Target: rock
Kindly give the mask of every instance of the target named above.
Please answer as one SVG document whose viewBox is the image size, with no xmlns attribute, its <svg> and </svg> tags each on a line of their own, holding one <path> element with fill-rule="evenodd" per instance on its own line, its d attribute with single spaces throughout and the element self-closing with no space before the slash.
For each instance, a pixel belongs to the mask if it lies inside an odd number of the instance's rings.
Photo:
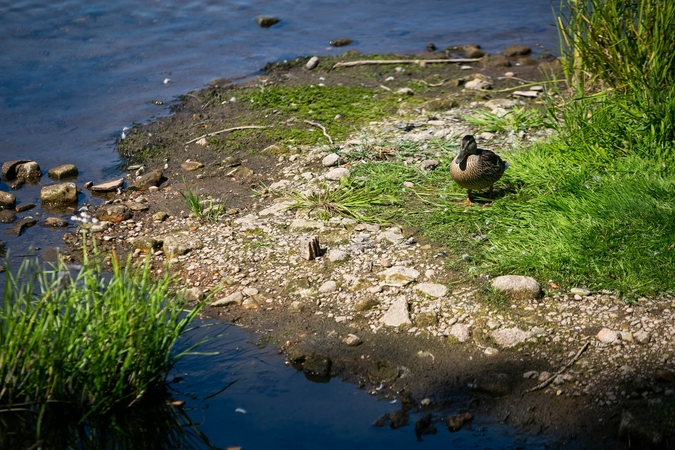
<svg viewBox="0 0 675 450">
<path fill-rule="evenodd" d="M 147 203 L 130 202 L 126 202 L 125 205 L 131 210 L 129 211 L 136 212 L 145 211 L 149 209 L 149 204 Z"/>
<path fill-rule="evenodd" d="M 343 341 L 346 345 L 351 346 L 356 346 L 361 345 L 363 341 L 356 335 L 352 334 L 348 334 L 346 338 Z"/>
<path fill-rule="evenodd" d="M 321 256 L 321 250 L 319 242 L 318 236 L 312 236 L 312 237 L 305 239 L 300 242 L 300 254 L 304 259 L 308 260 L 313 260 L 320 256 Z"/>
<path fill-rule="evenodd" d="M 462 324 L 453 324 L 449 332 L 450 336 L 454 337 L 458 342 L 465 342 L 469 339 L 471 334 L 469 326 Z"/>
<path fill-rule="evenodd" d="M 0 223 L 11 223 L 15 221 L 16 219 L 16 215 L 14 211 L 8 210 L 0 210 Z"/>
<path fill-rule="evenodd" d="M 415 433 L 419 442 L 421 440 L 421 436 L 429 434 L 436 434 L 437 430 L 432 423 L 432 413 L 426 413 L 416 421 L 415 426 Z"/>
<path fill-rule="evenodd" d="M 523 374 L 523 378 L 528 379 L 534 379 L 538 377 L 539 373 L 536 371 L 528 371 Z"/>
<path fill-rule="evenodd" d="M 551 373 L 546 371 L 541 371 L 538 376 L 537 381 L 542 382 L 543 382 L 549 379 L 552 375 Z"/>
<path fill-rule="evenodd" d="M 504 276 L 500 276 L 492 280 L 491 284 L 493 289 L 502 293 L 513 300 L 518 300 L 537 299 L 541 297 L 542 293 L 541 287 L 537 281 L 530 277 L 514 275 L 506 275 Z"/>
<path fill-rule="evenodd" d="M 18 166 L 22 164 L 30 162 L 29 160 L 15 160 L 13 161 L 8 161 L 2 164 L 1 169 L 0 167 L 0 172 L 2 179 L 9 180 L 13 180 L 18 177 L 17 170 Z"/>
<path fill-rule="evenodd" d="M 380 320 L 385 326 L 399 327 L 403 325 L 412 325 L 409 314 L 407 300 L 403 297 L 398 297 L 393 300 L 390 307 Z"/>
<path fill-rule="evenodd" d="M 268 28 L 280 22 L 281 21 L 277 18 L 272 16 L 259 16 L 254 19 L 259 26 L 263 28 Z"/>
<path fill-rule="evenodd" d="M 102 205 L 96 212 L 96 216 L 99 220 L 104 221 L 115 223 L 130 219 L 132 217 L 132 213 L 126 205 L 119 204 Z"/>
<path fill-rule="evenodd" d="M 349 169 L 345 168 L 334 168 L 325 174 L 324 177 L 329 180 L 334 181 L 338 181 L 342 179 L 342 178 L 349 177 L 350 173 Z"/>
<path fill-rule="evenodd" d="M 212 307 L 217 307 L 235 305 L 240 305 L 242 302 L 244 297 L 241 291 L 235 291 L 227 296 L 212 303 L 211 304 Z"/>
<path fill-rule="evenodd" d="M 480 63 L 482 67 L 487 68 L 508 67 L 512 66 L 506 56 L 500 55 L 486 55 L 481 58 Z"/>
<path fill-rule="evenodd" d="M 497 374 L 489 374 L 481 376 L 474 381 L 473 385 L 473 389 L 497 397 L 505 396 L 511 393 L 513 388 L 512 381 L 508 375 L 503 373 L 499 373 Z"/>
<path fill-rule="evenodd" d="M 349 254 L 345 251 L 338 249 L 331 249 L 328 253 L 327 257 L 328 257 L 329 261 L 334 262 L 341 262 L 345 261 L 349 259 Z"/>
<path fill-rule="evenodd" d="M 63 228 L 68 226 L 69 225 L 68 221 L 65 220 L 57 217 L 48 217 L 42 222 L 41 223 L 42 226 L 53 228 Z"/>
<path fill-rule="evenodd" d="M 570 289 L 570 293 L 573 295 L 580 295 L 585 297 L 591 295 L 591 291 L 587 289 L 583 288 L 573 287 L 575 288 Z"/>
<path fill-rule="evenodd" d="M 91 225 L 90 230 L 92 233 L 96 233 L 105 231 L 105 230 L 109 229 L 112 224 L 112 222 L 106 221 L 99 221 L 99 223 L 93 224 Z"/>
<path fill-rule="evenodd" d="M 372 384 L 377 384 L 386 382 L 390 382 L 398 378 L 401 374 L 401 370 L 399 366 L 389 361 L 381 360 L 376 360 L 368 367 L 367 374 L 368 379 Z"/>
<path fill-rule="evenodd" d="M 242 293 L 246 296 L 253 296 L 258 295 L 259 291 L 257 288 L 252 287 L 248 287 L 244 289 L 243 289 Z"/>
<path fill-rule="evenodd" d="M 396 245 L 401 243 L 406 239 L 402 233 L 400 228 L 396 227 L 391 228 L 381 232 L 377 235 L 376 239 L 377 241 L 386 240 Z"/>
<path fill-rule="evenodd" d="M 484 107 L 488 109 L 493 110 L 497 108 L 502 108 L 507 110 L 512 108 L 517 105 L 517 102 L 511 99 L 499 98 L 497 99 L 492 99 L 485 102 Z"/>
<path fill-rule="evenodd" d="M 192 302 L 201 301 L 205 296 L 204 292 L 197 287 L 191 287 L 193 288 L 188 288 L 182 291 L 182 295 L 185 300 Z"/>
<path fill-rule="evenodd" d="M 322 160 L 322 165 L 325 167 L 332 167 L 338 164 L 339 160 L 339 156 L 335 153 L 333 153 L 326 155 Z"/>
<path fill-rule="evenodd" d="M 40 196 L 43 203 L 48 204 L 66 204 L 77 203 L 77 189 L 75 184 L 71 182 L 63 183 L 45 186 L 40 190 Z"/>
<path fill-rule="evenodd" d="M 446 295 L 447 291 L 447 287 L 443 285 L 439 284 L 429 283 L 421 283 L 414 286 L 414 289 L 424 293 L 432 297 L 440 298 Z"/>
<path fill-rule="evenodd" d="M 426 171 L 431 171 L 435 169 L 440 165 L 439 161 L 435 160 L 424 160 L 420 165 L 420 169 Z"/>
<path fill-rule="evenodd" d="M 484 351 L 484 355 L 491 357 L 497 356 L 499 354 L 499 350 L 495 348 L 491 347 L 487 347 Z"/>
<path fill-rule="evenodd" d="M 311 70 L 315 68 L 318 65 L 319 59 L 317 56 L 314 56 L 310 58 L 305 65 L 305 67 L 307 70 Z"/>
<path fill-rule="evenodd" d="M 469 81 L 465 84 L 465 88 L 471 90 L 480 90 L 489 89 L 492 87 L 492 83 L 484 79 L 478 78 L 472 79 L 474 80 Z"/>
<path fill-rule="evenodd" d="M 78 176 L 78 170 L 76 166 L 72 164 L 65 164 L 53 168 L 48 170 L 48 177 L 55 180 L 60 180 L 66 178 L 73 178 Z"/>
<path fill-rule="evenodd" d="M 353 42 L 353 40 L 346 38 L 340 38 L 333 40 L 329 41 L 330 46 L 339 47 L 350 45 Z"/>
<path fill-rule="evenodd" d="M 607 328 L 604 328 L 600 330 L 596 336 L 599 341 L 606 344 L 611 343 L 617 340 L 619 337 L 618 333 L 614 331 Z"/>
<path fill-rule="evenodd" d="M 173 234 L 165 237 L 163 241 L 163 250 L 167 257 L 172 258 L 175 256 L 183 255 L 195 249 L 201 249 L 203 246 L 203 242 L 198 238 L 193 236 L 180 234 Z"/>
<path fill-rule="evenodd" d="M 658 429 L 652 417 L 646 414 L 643 418 L 637 418 L 631 412 L 624 410 L 622 414 L 621 421 L 619 427 L 619 439 L 628 442 L 631 447 L 640 448 L 655 448 L 664 445 L 664 436 L 662 431 Z"/>
<path fill-rule="evenodd" d="M 241 304 L 245 309 L 250 309 L 248 310 L 256 309 L 260 308 L 260 303 L 255 299 L 259 296 L 255 296 L 251 297 L 248 297 L 243 300 Z"/>
<path fill-rule="evenodd" d="M 118 179 L 110 180 L 97 184 L 90 186 L 90 190 L 94 192 L 108 192 L 115 191 L 123 186 L 124 182 L 124 178 L 120 178 Z"/>
<path fill-rule="evenodd" d="M 4 191 L 0 191 L 0 207 L 13 207 L 16 203 L 16 198 L 14 194 L 7 192 Z"/>
<path fill-rule="evenodd" d="M 446 111 L 459 106 L 457 100 L 449 96 L 444 96 L 446 97 L 442 97 L 426 101 L 420 106 L 424 109 L 428 111 Z"/>
<path fill-rule="evenodd" d="M 152 218 L 154 222 L 161 222 L 165 221 L 168 218 L 169 214 L 163 211 L 160 211 L 152 215 Z"/>
<path fill-rule="evenodd" d="M 153 251 L 162 247 L 163 242 L 154 238 L 150 236 L 142 236 L 131 239 L 130 241 L 132 248 L 141 250 L 149 253 Z"/>
<path fill-rule="evenodd" d="M 517 65 L 524 66 L 534 66 L 539 64 L 539 63 L 536 59 L 529 57 L 521 57 L 517 59 Z"/>
<path fill-rule="evenodd" d="M 289 311 L 292 313 L 299 313 L 303 310 L 303 306 L 302 302 L 298 301 L 293 301 L 289 306 Z"/>
<path fill-rule="evenodd" d="M 137 178 L 133 184 L 127 189 L 132 191 L 139 190 L 146 190 L 153 186 L 157 186 L 160 182 L 162 178 L 163 174 L 162 169 L 158 168 L 147 173 Z"/>
<path fill-rule="evenodd" d="M 384 279 L 385 284 L 391 286 L 404 286 L 416 280 L 419 276 L 419 272 L 414 269 L 401 266 L 395 266 L 378 273 L 377 276 Z"/>
<path fill-rule="evenodd" d="M 315 354 L 311 354 L 306 357 L 303 366 L 303 372 L 307 375 L 322 378 L 326 378 L 330 376 L 330 371 L 332 363 L 329 357 L 324 355 Z"/>
<path fill-rule="evenodd" d="M 15 166 L 16 173 L 16 177 L 19 178 L 29 179 L 30 178 L 39 178 L 43 175 L 41 169 L 37 163 L 33 161 L 23 162 Z"/>
<path fill-rule="evenodd" d="M 264 209 L 257 213 L 261 217 L 272 215 L 279 215 L 287 210 L 291 206 L 295 205 L 295 201 L 284 201 L 275 204 L 265 209 Z"/>
<path fill-rule="evenodd" d="M 438 318 L 435 312 L 420 312 L 415 318 L 415 326 L 419 328 L 426 328 L 430 326 L 436 326 L 438 323 Z"/>
<path fill-rule="evenodd" d="M 5 231 L 5 234 L 17 236 L 20 236 L 24 229 L 30 227 L 34 226 L 37 222 L 36 218 L 30 217 L 26 217 L 14 223 L 14 225 L 9 229 Z"/>
<path fill-rule="evenodd" d="M 635 341 L 634 340 L 633 334 L 631 332 L 627 331 L 621 331 L 620 333 L 620 337 L 622 341 L 631 342 Z"/>
<path fill-rule="evenodd" d="M 397 90 L 396 91 L 397 94 L 405 95 L 410 96 L 414 95 L 414 91 L 410 88 L 408 87 L 404 87 Z"/>
<path fill-rule="evenodd" d="M 33 203 L 23 203 L 21 204 L 20 204 L 15 207 L 15 211 L 19 213 L 27 211 L 34 208 L 36 205 Z"/>
<path fill-rule="evenodd" d="M 450 432 L 454 432 L 459 431 L 464 423 L 472 420 L 472 415 L 468 412 L 454 416 L 449 416 L 445 423 L 447 427 Z"/>
<path fill-rule="evenodd" d="M 353 308 L 355 312 L 363 312 L 368 311 L 378 306 L 380 302 L 376 299 L 371 297 L 360 297 L 355 303 Z"/>
<path fill-rule="evenodd" d="M 331 293 L 336 291 L 337 289 L 337 284 L 335 281 L 329 280 L 331 281 L 327 281 L 320 286 L 318 291 L 320 292 L 318 293 Z"/>
<path fill-rule="evenodd" d="M 293 231 L 304 231 L 319 230 L 324 228 L 324 222 L 320 221 L 312 220 L 308 220 L 303 218 L 299 218 L 293 220 L 290 225 L 290 229 Z"/>
<path fill-rule="evenodd" d="M 522 55 L 528 55 L 531 53 L 531 49 L 529 46 L 518 44 L 512 45 L 506 48 L 502 51 L 502 55 L 509 57 L 512 57 Z"/>
<path fill-rule="evenodd" d="M 530 98 L 535 98 L 538 96 L 538 92 L 534 91 L 515 91 L 511 94 L 514 96 Z"/>
<path fill-rule="evenodd" d="M 531 333 L 523 331 L 517 328 L 504 328 L 502 329 L 496 330 L 491 333 L 490 336 L 494 342 L 504 348 L 510 348 L 520 344 L 524 342 L 531 337 Z"/>
<path fill-rule="evenodd" d="M 481 50 L 479 46 L 473 45 L 468 45 L 464 47 L 464 55 L 468 58 L 479 58 L 483 57 L 486 53 L 482 50 Z"/>
<path fill-rule="evenodd" d="M 204 164 L 200 162 L 196 161 L 192 161 L 188 160 L 181 164 L 181 168 L 187 171 L 194 171 L 204 167 Z"/>
<path fill-rule="evenodd" d="M 240 180 L 250 178 L 255 173 L 250 169 L 244 166 L 239 166 L 234 168 L 225 174 L 225 176 L 234 178 Z"/>
<path fill-rule="evenodd" d="M 634 334 L 633 336 L 638 343 L 642 344 L 646 344 L 650 342 L 651 337 L 649 333 L 644 330 L 640 330 L 635 333 Z"/>
</svg>

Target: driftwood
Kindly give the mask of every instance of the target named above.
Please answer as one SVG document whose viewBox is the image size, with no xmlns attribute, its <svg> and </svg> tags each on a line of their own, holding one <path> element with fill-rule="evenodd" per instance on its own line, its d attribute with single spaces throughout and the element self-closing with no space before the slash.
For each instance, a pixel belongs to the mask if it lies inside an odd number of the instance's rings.
<svg viewBox="0 0 675 450">
<path fill-rule="evenodd" d="M 475 58 L 456 58 L 452 59 L 437 59 L 421 60 L 417 59 L 413 60 L 365 60 L 341 62 L 336 63 L 332 68 L 343 67 L 350 67 L 362 65 L 374 65 L 397 64 L 414 64 L 424 66 L 425 64 L 446 63 L 466 63 L 479 61 L 481 59 Z"/>
<path fill-rule="evenodd" d="M 304 120 L 304 122 L 310 125 L 320 128 L 322 131 L 324 136 L 329 140 L 330 144 L 334 143 L 331 137 L 327 132 L 326 128 L 320 124 L 319 123 L 307 120 Z"/>
<path fill-rule="evenodd" d="M 546 380 L 538 385 L 524 392 L 527 393 L 542 389 L 550 384 L 554 379 L 577 361 L 583 352 L 587 349 L 590 344 L 590 341 L 587 341 L 577 353 L 571 361 L 570 361 L 557 372 Z"/>
<path fill-rule="evenodd" d="M 185 143 L 185 145 L 198 141 L 200 139 L 211 136 L 214 136 L 222 133 L 246 129 L 255 129 L 268 128 L 268 126 L 241 126 L 221 130 L 214 132 L 205 134 L 191 140 Z"/>
</svg>

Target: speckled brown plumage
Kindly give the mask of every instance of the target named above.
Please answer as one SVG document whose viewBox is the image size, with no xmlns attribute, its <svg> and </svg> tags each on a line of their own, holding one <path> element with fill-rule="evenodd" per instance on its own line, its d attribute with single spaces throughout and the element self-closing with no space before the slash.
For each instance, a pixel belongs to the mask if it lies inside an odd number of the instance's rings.
<svg viewBox="0 0 675 450">
<path fill-rule="evenodd" d="M 468 200 L 466 204 L 471 203 L 471 191 L 490 187 L 490 199 L 492 195 L 493 184 L 499 180 L 508 166 L 508 162 L 503 160 L 496 154 L 492 151 L 478 148 L 473 136 L 467 134 L 462 140 L 460 152 L 458 156 L 452 161 L 450 168 L 451 176 L 458 185 L 468 190 Z"/>
</svg>

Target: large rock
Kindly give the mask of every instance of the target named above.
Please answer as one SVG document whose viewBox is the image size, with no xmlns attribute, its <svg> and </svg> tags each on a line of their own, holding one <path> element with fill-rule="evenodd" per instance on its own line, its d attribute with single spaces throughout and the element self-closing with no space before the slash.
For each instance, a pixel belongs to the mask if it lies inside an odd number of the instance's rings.
<svg viewBox="0 0 675 450">
<path fill-rule="evenodd" d="M 12 207 L 14 206 L 16 202 L 16 198 L 14 194 L 8 192 L 0 191 L 0 207 Z"/>
<path fill-rule="evenodd" d="M 16 172 L 17 178 L 22 178 L 26 179 L 35 178 L 39 178 L 43 175 L 40 166 L 34 161 L 29 161 L 24 163 L 18 164 L 16 167 Z"/>
<path fill-rule="evenodd" d="M 502 55 L 486 55 L 480 59 L 480 63 L 482 67 L 486 68 L 509 67 L 511 66 L 511 64 L 508 59 L 508 58 Z"/>
<path fill-rule="evenodd" d="M 96 213 L 96 217 L 101 221 L 106 221 L 116 223 L 126 220 L 130 219 L 132 216 L 132 214 L 128 207 L 122 204 L 112 204 L 108 205 L 105 205 L 99 208 Z"/>
<path fill-rule="evenodd" d="M 383 324 L 388 326 L 399 327 L 403 325 L 412 325 L 409 313 L 407 300 L 403 297 L 398 297 L 392 301 L 392 303 L 389 309 L 380 320 Z"/>
<path fill-rule="evenodd" d="M 73 178 L 78 176 L 78 170 L 76 166 L 72 164 L 64 164 L 48 170 L 48 177 L 55 180 L 60 180 L 66 178 Z"/>
<path fill-rule="evenodd" d="M 504 276 L 499 276 L 492 280 L 491 284 L 493 289 L 502 293 L 513 300 L 518 300 L 537 299 L 541 297 L 542 293 L 541 287 L 537 281 L 530 277 L 515 275 L 506 275 Z"/>
<path fill-rule="evenodd" d="M 128 188 L 130 190 L 146 190 L 153 186 L 157 186 L 160 182 L 162 178 L 163 174 L 162 169 L 156 169 L 147 173 L 136 179 L 133 185 Z"/>
<path fill-rule="evenodd" d="M 466 342 L 470 338 L 471 334 L 469 326 L 464 324 L 454 324 L 451 328 L 449 332 L 450 336 L 451 336 L 459 342 Z"/>
<path fill-rule="evenodd" d="M 508 348 L 513 347 L 520 344 L 524 342 L 531 337 L 531 333 L 523 331 L 517 328 L 503 328 L 505 329 L 494 330 L 490 335 L 490 336 L 494 342 L 504 348 Z"/>
<path fill-rule="evenodd" d="M 2 164 L 0 171 L 2 178 L 8 180 L 12 180 L 18 177 L 17 173 L 17 169 L 19 165 L 30 162 L 29 160 L 14 160 L 12 161 L 8 161 Z"/>
<path fill-rule="evenodd" d="M 114 191 L 123 186 L 124 182 L 124 178 L 120 178 L 118 179 L 110 180 L 91 186 L 91 190 L 95 192 L 107 192 Z"/>
<path fill-rule="evenodd" d="M 34 226 L 37 222 L 36 218 L 30 217 L 25 217 L 15 223 L 10 229 L 5 231 L 5 234 L 11 235 L 20 236 L 24 229 L 30 227 Z"/>
<path fill-rule="evenodd" d="M 504 49 L 502 52 L 503 56 L 512 57 L 524 55 L 529 55 L 531 52 L 531 48 L 528 46 L 520 44 L 515 44 L 517 45 L 512 45 Z"/>
<path fill-rule="evenodd" d="M 421 283 L 414 286 L 414 289 L 424 293 L 432 297 L 440 298 L 446 295 L 447 291 L 447 287 L 443 285 L 439 284 L 429 283 Z"/>
<path fill-rule="evenodd" d="M 50 204 L 66 204 L 77 203 L 77 189 L 75 184 L 71 182 L 63 183 L 45 186 L 41 189 L 40 196 L 43 203 Z"/>
<path fill-rule="evenodd" d="M 243 301 L 243 295 L 241 291 L 235 291 L 235 292 L 221 299 L 214 301 L 210 306 L 217 307 L 235 305 L 240 305 Z"/>
<path fill-rule="evenodd" d="M 401 266 L 395 266 L 378 273 L 377 276 L 384 279 L 384 284 L 392 286 L 404 286 L 416 280 L 419 276 L 419 272 L 415 269 Z"/>
<path fill-rule="evenodd" d="M 164 252 L 169 258 L 185 254 L 193 250 L 203 248 L 203 243 L 199 238 L 188 235 L 180 235 L 170 235 L 164 238 L 163 247 Z"/>
<path fill-rule="evenodd" d="M 349 169 L 345 168 L 334 168 L 328 172 L 324 175 L 326 179 L 334 181 L 338 181 L 345 177 L 349 177 L 350 173 Z"/>
</svg>

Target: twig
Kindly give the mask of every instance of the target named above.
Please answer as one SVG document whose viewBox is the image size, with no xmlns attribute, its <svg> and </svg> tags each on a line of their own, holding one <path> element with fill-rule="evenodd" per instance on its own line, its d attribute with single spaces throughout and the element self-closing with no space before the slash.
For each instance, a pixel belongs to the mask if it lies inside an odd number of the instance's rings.
<svg viewBox="0 0 675 450">
<path fill-rule="evenodd" d="M 396 64 L 413 64 L 420 65 L 440 63 L 463 63 L 476 62 L 480 60 L 476 58 L 456 58 L 454 59 L 442 59 L 420 60 L 417 59 L 413 60 L 365 60 L 341 62 L 336 63 L 332 68 L 343 67 L 350 67 L 362 65 L 373 65 Z"/>
<path fill-rule="evenodd" d="M 208 136 L 214 136 L 218 134 L 239 130 L 248 129 L 255 129 L 268 128 L 268 126 L 239 126 L 241 127 L 236 127 L 225 129 L 210 133 L 205 134 L 200 136 L 185 143 L 185 145 L 192 143 L 201 139 Z"/>
<path fill-rule="evenodd" d="M 307 120 L 304 120 L 304 122 L 310 125 L 320 128 L 322 131 L 324 136 L 329 140 L 330 144 L 333 144 L 333 141 L 331 137 L 327 132 L 325 127 L 320 124 L 319 123 Z"/>
<path fill-rule="evenodd" d="M 423 80 L 414 80 L 430 87 L 437 87 L 441 86 L 446 82 L 450 80 L 450 78 L 446 78 L 441 81 L 442 82 L 431 84 L 433 83 L 429 83 Z"/>
<path fill-rule="evenodd" d="M 557 372 L 546 380 L 538 385 L 530 389 L 525 391 L 525 393 L 533 392 L 534 391 L 539 390 L 547 386 L 559 375 L 576 362 L 580 356 L 587 348 L 590 344 L 590 341 L 587 341 L 577 353 L 571 361 L 570 361 Z"/>
</svg>

